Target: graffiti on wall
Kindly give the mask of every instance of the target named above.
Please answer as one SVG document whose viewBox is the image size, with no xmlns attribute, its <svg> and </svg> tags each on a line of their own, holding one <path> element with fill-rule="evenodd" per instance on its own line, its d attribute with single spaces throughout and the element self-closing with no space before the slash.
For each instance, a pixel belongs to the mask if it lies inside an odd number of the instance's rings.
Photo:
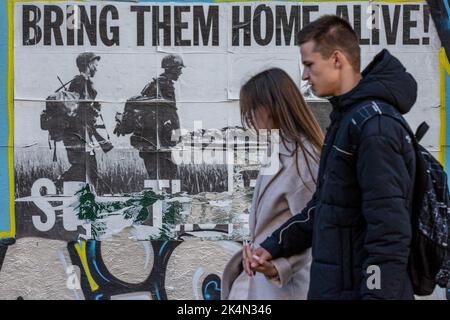
<svg viewBox="0 0 450 320">
<path fill-rule="evenodd" d="M 69 242 L 31 237 L 20 239 L 13 245 L 0 247 L 0 260 L 2 267 L 0 274 L 0 295 L 1 299 L 49 299 L 92 300 L 127 299 L 152 300 L 175 299 L 216 300 L 220 298 L 220 279 L 224 265 L 240 247 L 240 243 L 227 241 L 133 241 L 128 239 L 129 233 L 121 233 L 115 240 L 106 241 L 84 240 Z"/>
</svg>

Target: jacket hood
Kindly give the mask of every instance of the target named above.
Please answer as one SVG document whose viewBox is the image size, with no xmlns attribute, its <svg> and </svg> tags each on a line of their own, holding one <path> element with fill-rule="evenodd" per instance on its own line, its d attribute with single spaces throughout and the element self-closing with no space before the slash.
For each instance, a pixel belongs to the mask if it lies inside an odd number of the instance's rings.
<svg viewBox="0 0 450 320">
<path fill-rule="evenodd" d="M 370 64 L 366 67 L 362 73 L 362 78 L 358 85 L 350 91 L 342 95 L 331 98 L 330 101 L 334 108 L 342 112 L 353 106 L 364 101 L 377 99 L 382 100 L 394 106 L 400 113 L 405 114 L 410 111 L 416 100 L 417 96 L 417 83 L 410 73 L 406 72 L 405 68 L 398 59 L 390 54 L 388 50 L 384 49 L 376 55 Z"/>
</svg>

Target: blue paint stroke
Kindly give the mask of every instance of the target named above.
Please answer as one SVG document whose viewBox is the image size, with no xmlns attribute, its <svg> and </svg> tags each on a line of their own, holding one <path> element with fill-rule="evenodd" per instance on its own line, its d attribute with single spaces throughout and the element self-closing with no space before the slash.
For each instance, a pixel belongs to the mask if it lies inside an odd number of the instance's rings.
<svg viewBox="0 0 450 320">
<path fill-rule="evenodd" d="M 101 297 L 102 299 L 103 295 L 104 294 L 98 294 L 97 296 L 96 294 L 95 300 L 100 300 Z"/>
<path fill-rule="evenodd" d="M 155 289 L 155 293 L 157 297 L 157 300 L 161 300 L 160 294 L 159 293 L 159 289 L 157 285 L 156 284 L 154 285 Z"/>
<path fill-rule="evenodd" d="M 167 239 L 161 247 L 159 251 L 159 254 L 157 255 L 161 256 L 165 248 L 169 241 Z"/>
<path fill-rule="evenodd" d="M 449 131 L 450 125 L 450 77 L 445 69 L 444 70 L 445 91 L 444 102 L 444 106 L 446 110 L 445 114 L 446 116 L 446 122 L 445 122 L 447 127 L 446 130 L 446 144 L 447 146 L 449 141 L 450 143 L 450 129 Z M 446 147 L 445 156 L 445 168 L 448 169 L 450 164 L 449 162 L 450 160 L 450 147 Z"/>
<path fill-rule="evenodd" d="M 8 1 L 1 1 L 0 8 L 0 30 L 3 30 L 0 33 L 0 232 L 9 232 L 11 227 L 10 222 L 10 211 L 9 213 L 10 200 L 8 158 L 8 133 L 9 129 L 8 122 L 9 117 L 8 112 L 8 94 L 7 90 L 8 74 Z"/>
<path fill-rule="evenodd" d="M 211 300 L 211 296 L 208 292 L 207 294 L 208 287 L 211 285 L 214 285 L 214 289 L 213 290 L 220 292 L 221 292 L 221 288 L 219 288 L 219 284 L 215 280 L 211 280 L 205 285 L 204 292 L 203 294 L 206 300 Z"/>
<path fill-rule="evenodd" d="M 90 244 L 89 248 L 92 261 L 94 267 L 97 272 L 101 277 L 102 278 L 109 283 L 111 282 L 110 280 L 103 275 L 100 271 L 96 262 L 95 255 L 95 241 L 91 241 Z"/>
<path fill-rule="evenodd" d="M 447 29 L 450 29 L 450 6 L 449 2 L 450 0 L 443 0 L 445 8 L 447 12 Z"/>
</svg>

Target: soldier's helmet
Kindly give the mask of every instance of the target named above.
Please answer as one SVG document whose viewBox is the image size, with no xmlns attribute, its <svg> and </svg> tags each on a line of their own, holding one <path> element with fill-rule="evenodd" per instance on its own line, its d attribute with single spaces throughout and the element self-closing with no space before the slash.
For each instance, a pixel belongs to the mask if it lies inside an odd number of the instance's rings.
<svg viewBox="0 0 450 320">
<path fill-rule="evenodd" d="M 178 55 L 168 55 L 164 57 L 161 62 L 161 67 L 165 69 L 177 67 L 185 67 L 182 58 Z"/>
<path fill-rule="evenodd" d="M 94 60 L 98 60 L 102 59 L 97 55 L 92 52 L 84 52 L 80 54 L 79 54 L 77 58 L 76 59 L 76 64 L 80 72 L 81 72 L 85 71 L 90 62 Z"/>
</svg>

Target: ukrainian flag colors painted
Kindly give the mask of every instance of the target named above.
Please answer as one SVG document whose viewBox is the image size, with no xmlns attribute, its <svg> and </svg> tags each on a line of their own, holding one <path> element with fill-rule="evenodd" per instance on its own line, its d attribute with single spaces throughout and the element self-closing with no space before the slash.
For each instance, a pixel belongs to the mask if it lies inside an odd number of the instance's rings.
<svg viewBox="0 0 450 320">
<path fill-rule="evenodd" d="M 447 107 L 450 106 L 450 64 L 447 56 L 444 49 L 442 47 L 439 52 L 440 74 L 440 90 L 441 98 L 440 96 L 441 106 L 441 120 L 440 149 L 440 161 L 446 169 L 448 162 L 450 159 L 450 149 L 447 145 L 450 140 L 450 132 L 449 127 L 446 123 L 450 123 L 450 112 L 447 111 Z"/>
</svg>

